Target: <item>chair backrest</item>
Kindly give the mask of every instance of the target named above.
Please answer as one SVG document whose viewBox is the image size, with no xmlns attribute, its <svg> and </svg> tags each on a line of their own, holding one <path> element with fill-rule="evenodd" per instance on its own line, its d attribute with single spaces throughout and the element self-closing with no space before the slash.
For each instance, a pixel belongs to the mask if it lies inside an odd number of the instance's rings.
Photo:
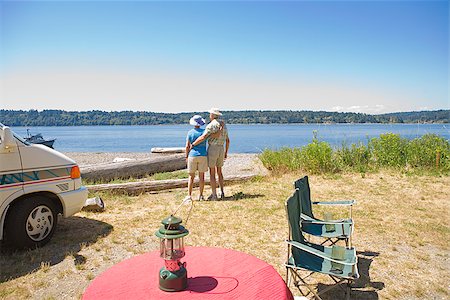
<svg viewBox="0 0 450 300">
<path fill-rule="evenodd" d="M 287 200 L 286 203 L 287 218 L 289 223 L 290 233 L 289 239 L 299 242 L 305 242 L 304 238 L 302 234 L 300 222 L 301 208 L 298 195 L 296 190 Z"/>
<path fill-rule="evenodd" d="M 299 192 L 301 195 L 301 212 L 306 215 L 312 218 L 314 218 L 313 212 L 312 211 L 312 207 L 310 193 L 310 189 L 309 185 L 308 176 L 303 176 L 305 177 L 301 178 L 294 182 L 294 187 L 299 190 Z"/>
<path fill-rule="evenodd" d="M 301 197 L 299 197 L 298 190 L 296 190 L 293 195 L 288 198 L 286 202 L 286 207 L 290 231 L 289 239 L 300 243 L 305 244 L 318 250 L 323 252 L 323 246 L 314 245 L 307 243 L 302 233 L 300 222 L 301 209 L 300 200 Z M 292 258 L 297 265 L 301 265 L 311 271 L 320 272 L 322 268 L 323 259 L 317 257 L 311 253 L 303 251 L 296 247 L 289 246 L 288 249 L 292 254 Z"/>
</svg>

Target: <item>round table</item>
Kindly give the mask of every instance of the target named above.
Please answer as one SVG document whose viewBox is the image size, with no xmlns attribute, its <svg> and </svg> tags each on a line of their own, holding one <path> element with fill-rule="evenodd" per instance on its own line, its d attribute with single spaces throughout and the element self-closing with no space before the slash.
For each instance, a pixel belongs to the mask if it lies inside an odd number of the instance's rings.
<svg viewBox="0 0 450 300">
<path fill-rule="evenodd" d="M 228 249 L 208 247 L 186 247 L 186 255 L 181 261 L 186 263 L 188 282 L 187 290 L 176 292 L 165 292 L 159 289 L 159 270 L 165 263 L 159 256 L 159 251 L 155 251 L 134 257 L 121 262 L 108 269 L 93 280 L 86 290 L 82 299 L 86 300 L 91 299 L 187 299 L 266 299 L 274 300 L 279 299 L 293 299 L 292 294 L 279 274 L 271 265 L 253 256 L 240 252 Z"/>
</svg>

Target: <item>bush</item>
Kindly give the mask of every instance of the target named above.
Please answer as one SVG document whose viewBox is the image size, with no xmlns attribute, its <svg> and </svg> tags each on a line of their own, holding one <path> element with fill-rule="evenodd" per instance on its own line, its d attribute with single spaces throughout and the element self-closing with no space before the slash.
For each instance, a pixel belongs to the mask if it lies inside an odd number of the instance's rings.
<svg viewBox="0 0 450 300">
<path fill-rule="evenodd" d="M 376 166 L 385 167 L 392 167 L 397 168 L 405 166 L 406 162 L 406 151 L 408 143 L 408 140 L 400 137 L 400 135 L 391 133 L 381 134 L 379 138 L 372 138 L 369 142 L 369 147 Z"/>
<path fill-rule="evenodd" d="M 345 170 L 354 171 L 364 173 L 369 170 L 369 164 L 371 156 L 370 150 L 367 146 L 362 143 L 357 144 L 352 144 L 350 148 L 345 144 L 340 148 L 336 150 L 335 155 L 335 160 L 340 169 Z"/>
<path fill-rule="evenodd" d="M 315 133 L 312 143 L 305 146 L 301 149 L 301 154 L 300 159 L 302 168 L 310 173 L 314 174 L 321 173 L 327 173 L 331 172 L 336 171 L 333 161 L 332 157 L 333 151 L 331 147 L 328 143 L 324 142 L 319 142 Z"/>
<path fill-rule="evenodd" d="M 292 148 L 284 147 L 277 151 L 265 149 L 259 156 L 264 166 L 269 170 L 282 171 L 288 170 L 292 171 L 302 169 L 311 173 L 325 173 L 334 171 L 335 169 L 332 159 L 333 151 L 329 144 L 325 142 L 321 142 L 317 139 L 315 131 L 312 143 L 309 144 L 301 148 Z"/>
<path fill-rule="evenodd" d="M 333 150 L 329 143 L 318 141 L 316 132 L 313 132 L 314 136 L 311 143 L 301 148 L 292 148 L 284 147 L 277 151 L 265 149 L 259 156 L 265 167 L 270 170 L 282 172 L 287 171 L 302 170 L 311 174 L 324 173 L 333 173 L 343 171 L 348 171 L 364 173 L 370 170 L 380 168 L 393 168 L 406 171 L 434 171 L 448 173 L 450 169 L 450 142 L 442 137 L 432 134 L 428 134 L 410 141 L 392 133 L 383 134 L 378 138 L 373 138 L 369 141 L 367 146 L 361 143 L 348 146 L 344 145 L 340 148 Z"/>
<path fill-rule="evenodd" d="M 296 170 L 300 168 L 300 149 L 284 147 L 277 151 L 265 149 L 259 156 L 263 164 L 267 169 L 272 170 L 278 171 L 289 170 Z"/>
<path fill-rule="evenodd" d="M 450 167 L 449 159 L 450 157 L 450 145 L 449 141 L 435 134 L 427 134 L 419 138 L 417 138 L 410 141 L 407 148 L 407 163 L 410 168 L 421 168 L 430 169 L 434 168 L 449 171 Z"/>
</svg>

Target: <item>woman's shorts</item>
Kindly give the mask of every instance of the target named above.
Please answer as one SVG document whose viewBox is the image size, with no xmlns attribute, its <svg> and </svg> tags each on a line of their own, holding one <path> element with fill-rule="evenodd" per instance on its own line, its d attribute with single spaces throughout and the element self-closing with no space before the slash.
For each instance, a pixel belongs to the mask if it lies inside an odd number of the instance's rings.
<svg viewBox="0 0 450 300">
<path fill-rule="evenodd" d="M 191 174 L 197 172 L 195 171 L 202 172 L 207 172 L 208 169 L 207 158 L 206 156 L 194 156 L 192 157 L 188 157 L 188 173 Z"/>
</svg>

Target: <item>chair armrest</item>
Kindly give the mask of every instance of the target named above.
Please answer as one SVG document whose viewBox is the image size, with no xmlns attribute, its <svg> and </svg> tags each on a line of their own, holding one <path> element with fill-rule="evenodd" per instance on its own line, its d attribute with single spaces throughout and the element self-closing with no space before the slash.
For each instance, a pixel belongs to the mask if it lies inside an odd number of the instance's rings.
<svg viewBox="0 0 450 300">
<path fill-rule="evenodd" d="M 333 262 L 341 264 L 349 265 L 353 265 L 357 263 L 357 261 L 356 257 L 351 261 L 334 259 L 329 256 L 323 252 L 316 249 L 312 247 L 310 247 L 304 244 L 294 241 L 286 240 L 286 242 L 290 245 L 302 250 L 310 253 L 314 255 Z"/>
<path fill-rule="evenodd" d="M 347 206 L 351 206 L 355 204 L 356 204 L 356 200 L 341 200 L 339 201 L 316 201 L 312 202 L 313 204 L 320 205 L 336 205 Z"/>
<path fill-rule="evenodd" d="M 338 225 L 342 224 L 347 225 L 352 225 L 353 223 L 352 219 L 331 220 L 326 221 L 322 220 L 316 220 L 318 219 L 312 220 L 307 220 L 301 219 L 301 221 L 299 222 L 306 224 L 313 224 L 332 225 Z"/>
</svg>

